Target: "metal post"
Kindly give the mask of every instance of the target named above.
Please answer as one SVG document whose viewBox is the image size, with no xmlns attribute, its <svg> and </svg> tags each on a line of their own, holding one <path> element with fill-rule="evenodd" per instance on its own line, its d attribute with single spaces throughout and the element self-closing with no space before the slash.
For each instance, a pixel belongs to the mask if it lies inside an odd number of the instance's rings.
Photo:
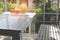
<svg viewBox="0 0 60 40">
<path fill-rule="evenodd" d="M 58 1 L 57 4 L 57 11 L 56 18 L 56 22 L 58 22 L 58 18 L 59 12 L 59 0 L 56 1 Z"/>
<path fill-rule="evenodd" d="M 29 11 L 32 11 L 32 1 L 34 0 L 28 0 L 28 5 Z"/>
<path fill-rule="evenodd" d="M 44 1 L 44 6 L 43 17 L 43 25 L 45 22 L 45 0 Z"/>
</svg>

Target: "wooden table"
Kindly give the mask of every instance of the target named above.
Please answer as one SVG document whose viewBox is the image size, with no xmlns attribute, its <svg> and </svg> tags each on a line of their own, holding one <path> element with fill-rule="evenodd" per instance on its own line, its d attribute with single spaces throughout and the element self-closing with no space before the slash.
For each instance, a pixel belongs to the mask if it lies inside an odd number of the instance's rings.
<svg viewBox="0 0 60 40">
<path fill-rule="evenodd" d="M 24 31 L 24 29 L 25 31 L 28 26 L 30 27 L 28 28 L 32 28 L 30 26 L 30 24 L 32 20 L 30 19 L 34 19 L 33 18 L 35 15 L 36 14 L 32 15 L 28 13 L 23 14 L 25 15 L 12 15 L 7 13 L 9 12 L 5 12 L 5 13 L 0 15 L 0 35 L 3 35 L 12 36 L 12 40 L 20 40 L 20 33 Z M 31 30 L 30 29 L 30 31 L 31 31 Z"/>
</svg>

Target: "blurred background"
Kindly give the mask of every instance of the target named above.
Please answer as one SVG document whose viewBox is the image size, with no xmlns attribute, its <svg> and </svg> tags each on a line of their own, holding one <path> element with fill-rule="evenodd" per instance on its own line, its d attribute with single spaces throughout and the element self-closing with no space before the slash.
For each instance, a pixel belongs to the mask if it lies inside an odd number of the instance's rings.
<svg viewBox="0 0 60 40">
<path fill-rule="evenodd" d="M 2 14 L 4 12 L 9 12 L 16 13 L 20 13 L 31 12 L 35 12 L 36 13 L 35 26 L 35 33 L 37 34 L 41 24 L 54 25 L 59 25 L 60 23 L 60 13 L 59 15 L 60 11 L 60 0 L 0 0 L 0 14 Z M 28 33 L 28 28 L 26 29 L 27 31 Z M 17 9 L 19 10 L 16 10 Z"/>
</svg>

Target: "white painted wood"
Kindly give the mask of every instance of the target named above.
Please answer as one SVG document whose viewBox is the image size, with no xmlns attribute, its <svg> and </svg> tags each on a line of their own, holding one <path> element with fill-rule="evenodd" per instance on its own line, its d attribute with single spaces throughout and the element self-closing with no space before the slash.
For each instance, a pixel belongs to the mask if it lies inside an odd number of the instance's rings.
<svg viewBox="0 0 60 40">
<path fill-rule="evenodd" d="M 38 35 L 37 40 L 60 40 L 60 32 L 59 34 L 60 28 L 59 30 L 58 26 L 50 25 L 42 24 L 40 27 L 39 32 L 38 30 Z"/>
<path fill-rule="evenodd" d="M 34 28 L 31 24 L 33 22 L 33 20 L 36 14 L 36 13 L 29 13 L 29 12 L 26 12 L 25 14 L 21 14 L 21 15 L 11 15 L 11 13 L 10 12 L 3 12 L 3 14 L 0 15 L 0 29 L 8 29 L 8 30 L 21 30 L 21 33 L 20 33 L 22 35 L 23 33 L 26 30 L 27 27 L 29 27 L 29 33 L 31 35 L 31 32 L 32 31 L 31 28 Z M 30 36 L 30 39 L 33 39 L 34 40 L 33 36 L 34 37 L 34 35 Z M 35 31 L 35 29 L 33 31 Z M 22 37 L 22 36 L 21 36 Z M 22 38 L 21 39 L 22 39 Z"/>
<path fill-rule="evenodd" d="M 32 23 L 33 19 L 36 14 L 36 13 L 29 13 L 29 12 L 26 12 L 25 14 L 21 14 L 21 15 L 11 15 L 11 13 L 10 12 L 5 12 L 1 15 L 1 17 L 0 17 L 1 19 L 0 19 L 1 21 L 0 21 L 0 26 L 2 26 L 2 27 L 0 27 L 0 29 L 12 29 L 12 30 L 22 30 L 22 29 L 25 29 L 25 25 L 27 29 L 27 26 L 29 26 L 29 33 L 31 33 L 31 23 Z M 7 21 L 7 20 L 9 20 Z M 8 24 L 8 26 L 7 25 Z M 8 17 L 8 18 L 7 18 Z M 8 22 L 8 23 L 7 22 Z M 5 28 L 4 28 L 5 27 Z M 8 28 L 7 28 L 8 27 Z"/>
</svg>

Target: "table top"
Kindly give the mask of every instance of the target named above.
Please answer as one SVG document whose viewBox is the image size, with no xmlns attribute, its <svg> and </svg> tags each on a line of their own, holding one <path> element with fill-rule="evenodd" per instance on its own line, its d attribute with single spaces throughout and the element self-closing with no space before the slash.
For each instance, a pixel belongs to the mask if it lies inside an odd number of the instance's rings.
<svg viewBox="0 0 60 40">
<path fill-rule="evenodd" d="M 36 13 L 32 13 L 32 16 L 30 12 L 29 14 L 27 11 L 27 13 L 19 15 L 15 15 L 7 14 L 1 14 L 0 17 L 0 29 L 4 29 L 13 30 L 23 30 L 27 28 L 31 19 L 36 15 Z M 6 12 L 4 13 L 9 13 L 7 12 Z"/>
<path fill-rule="evenodd" d="M 46 40 L 53 40 L 51 39 L 55 40 L 53 39 L 59 40 L 60 39 L 60 35 L 59 31 L 60 33 L 60 28 L 58 26 L 54 25 L 42 24 L 41 23 L 38 33 L 38 39 L 41 40 L 39 39 Z M 42 38 L 42 36 L 43 36 L 43 37 Z"/>
</svg>

